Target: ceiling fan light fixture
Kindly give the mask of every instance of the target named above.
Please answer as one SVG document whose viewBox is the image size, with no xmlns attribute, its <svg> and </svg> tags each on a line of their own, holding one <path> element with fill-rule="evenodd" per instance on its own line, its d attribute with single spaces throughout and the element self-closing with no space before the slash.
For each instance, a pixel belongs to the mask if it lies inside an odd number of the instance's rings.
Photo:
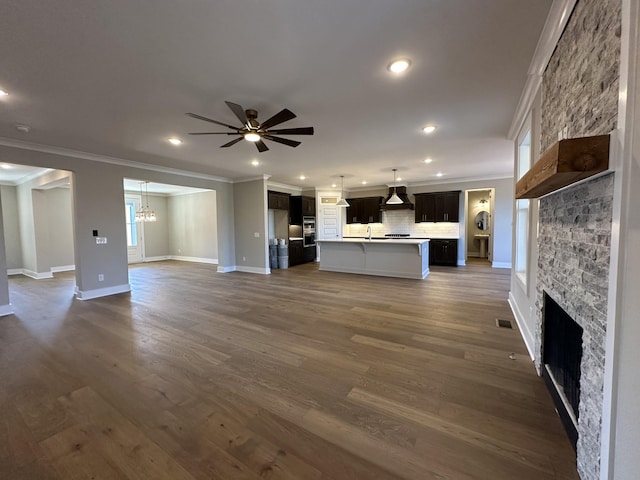
<svg viewBox="0 0 640 480">
<path fill-rule="evenodd" d="M 388 67 L 388 70 L 393 73 L 397 74 L 405 72 L 409 68 L 411 64 L 410 60 L 406 58 L 400 58 L 402 59 L 397 59 L 391 62 Z"/>
<path fill-rule="evenodd" d="M 244 134 L 244 139 L 251 142 L 256 142 L 260 140 L 262 138 L 261 137 L 258 133 L 252 132 L 248 132 Z"/>
</svg>

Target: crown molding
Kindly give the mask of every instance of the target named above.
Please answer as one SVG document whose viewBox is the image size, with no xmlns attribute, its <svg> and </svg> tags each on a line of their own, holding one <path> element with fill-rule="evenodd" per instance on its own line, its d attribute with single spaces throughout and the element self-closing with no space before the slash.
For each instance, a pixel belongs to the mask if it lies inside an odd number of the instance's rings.
<svg viewBox="0 0 640 480">
<path fill-rule="evenodd" d="M 286 184 L 274 182 L 267 182 L 267 186 L 269 187 L 278 188 L 282 188 L 295 191 L 298 192 L 302 192 L 304 188 L 300 187 Z"/>
<path fill-rule="evenodd" d="M 546 20 L 529 67 L 527 80 L 514 114 L 512 122 L 508 132 L 508 138 L 514 141 L 531 107 L 542 82 L 542 77 L 547 66 L 578 0 L 554 0 Z"/>
<path fill-rule="evenodd" d="M 268 174 L 264 174 L 258 176 L 241 179 L 234 180 L 232 183 L 241 183 L 253 181 L 262 180 L 267 180 L 272 176 Z"/>
<path fill-rule="evenodd" d="M 509 179 L 514 179 L 513 175 L 501 175 L 497 176 L 493 176 L 477 177 L 462 177 L 447 179 L 440 178 L 436 180 L 420 182 L 410 183 L 409 184 L 410 187 L 428 186 L 434 185 L 458 183 L 481 182 Z"/>
<path fill-rule="evenodd" d="M 148 170 L 159 172 L 216 181 L 224 183 L 234 183 L 231 179 L 169 167 L 165 167 L 146 163 L 133 161 L 102 155 L 79 151 L 65 148 L 27 142 L 4 137 L 0 137 L 0 146 L 5 146 L 25 150 L 35 151 L 45 153 L 56 155 L 82 159 L 97 162 Z"/>
</svg>

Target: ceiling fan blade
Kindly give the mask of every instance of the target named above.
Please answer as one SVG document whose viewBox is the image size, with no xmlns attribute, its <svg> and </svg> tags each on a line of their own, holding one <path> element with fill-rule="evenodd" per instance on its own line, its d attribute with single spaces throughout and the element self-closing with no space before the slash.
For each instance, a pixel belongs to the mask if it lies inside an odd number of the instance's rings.
<svg viewBox="0 0 640 480">
<path fill-rule="evenodd" d="M 233 135 L 240 134 L 237 132 L 190 132 L 187 134 L 192 135 L 214 135 L 218 134 L 223 135 Z"/>
<path fill-rule="evenodd" d="M 271 135 L 264 135 L 264 138 L 279 143 L 287 145 L 291 147 L 296 147 L 301 144 L 301 142 L 283 138 L 275 137 Z"/>
<path fill-rule="evenodd" d="M 231 146 L 243 140 L 243 137 L 241 136 L 225 144 L 220 146 L 220 148 L 230 147 Z"/>
<path fill-rule="evenodd" d="M 269 149 L 266 145 L 262 140 L 257 140 L 259 141 L 254 142 L 259 152 L 263 152 L 269 150 Z"/>
<path fill-rule="evenodd" d="M 314 127 L 300 127 L 298 128 L 291 128 L 287 129 L 271 130 L 266 133 L 273 135 L 314 135 Z"/>
<path fill-rule="evenodd" d="M 235 127 L 231 125 L 227 124 L 199 115 L 192 113 L 186 113 L 184 114 L 193 118 L 209 122 L 229 128 L 235 130 L 241 130 L 237 127 Z"/>
<path fill-rule="evenodd" d="M 248 126 L 248 120 L 245 111 L 241 105 L 233 103 L 234 102 L 224 101 L 227 105 L 241 122 L 244 126 Z"/>
<path fill-rule="evenodd" d="M 260 124 L 260 129 L 265 130 L 271 127 L 282 123 L 297 117 L 294 113 L 289 110 L 285 108 L 273 116 L 268 119 L 264 122 Z"/>
</svg>

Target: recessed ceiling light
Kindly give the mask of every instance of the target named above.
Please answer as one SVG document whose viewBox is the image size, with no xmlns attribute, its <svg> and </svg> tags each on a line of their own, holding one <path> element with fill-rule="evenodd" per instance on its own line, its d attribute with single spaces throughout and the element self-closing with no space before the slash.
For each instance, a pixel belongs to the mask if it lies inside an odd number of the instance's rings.
<svg viewBox="0 0 640 480">
<path fill-rule="evenodd" d="M 428 157 L 430 158 L 427 158 L 423 161 L 428 164 L 432 162 L 433 161 L 432 158 Z"/>
<path fill-rule="evenodd" d="M 333 188 L 337 188 L 337 183 L 336 185 L 335 183 L 330 186 Z"/>
<path fill-rule="evenodd" d="M 0 164 L 0 167 L 3 169 L 12 169 L 13 167 L 12 165 L 4 164 Z"/>
<path fill-rule="evenodd" d="M 177 146 L 181 144 L 182 142 L 179 138 L 175 137 L 172 137 L 168 139 L 168 140 L 171 144 Z"/>
<path fill-rule="evenodd" d="M 300 175 L 299 178 L 301 180 L 305 180 L 306 178 L 306 176 L 302 175 Z"/>
<path fill-rule="evenodd" d="M 411 64 L 410 60 L 406 58 L 402 58 L 393 61 L 389 64 L 388 69 L 390 72 L 398 74 L 403 72 L 407 70 Z"/>
<path fill-rule="evenodd" d="M 251 161 L 251 165 L 255 166 L 259 166 L 260 164 L 260 162 L 256 159 L 255 159 Z"/>
<path fill-rule="evenodd" d="M 362 185 L 366 185 L 367 183 L 366 179 L 365 181 L 364 179 L 361 183 Z"/>
<path fill-rule="evenodd" d="M 437 178 L 438 177 L 442 177 L 444 174 L 441 172 L 437 172 L 439 173 L 436 173 Z"/>
<path fill-rule="evenodd" d="M 397 177 L 396 180 L 398 181 L 402 181 L 402 177 Z"/>
<path fill-rule="evenodd" d="M 7 96 L 8 96 L 8 93 L 5 91 L 0 89 L 0 97 Z"/>
<path fill-rule="evenodd" d="M 30 127 L 28 125 L 22 124 L 15 124 L 15 128 L 19 131 L 24 133 L 28 133 L 30 131 Z"/>
<path fill-rule="evenodd" d="M 428 125 L 424 127 L 423 130 L 425 133 L 429 134 L 435 131 L 437 127 L 434 125 Z"/>
</svg>

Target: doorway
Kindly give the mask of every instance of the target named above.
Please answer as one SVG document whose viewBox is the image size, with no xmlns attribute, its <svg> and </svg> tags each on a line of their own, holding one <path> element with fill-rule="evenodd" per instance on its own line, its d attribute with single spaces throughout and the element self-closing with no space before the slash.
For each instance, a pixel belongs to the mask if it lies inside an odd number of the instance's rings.
<svg viewBox="0 0 640 480">
<path fill-rule="evenodd" d="M 495 193 L 494 188 L 471 190 L 466 191 L 466 207 L 465 242 L 466 248 L 465 255 L 465 259 L 473 258 L 491 263 L 493 255 L 493 212 Z"/>
</svg>

